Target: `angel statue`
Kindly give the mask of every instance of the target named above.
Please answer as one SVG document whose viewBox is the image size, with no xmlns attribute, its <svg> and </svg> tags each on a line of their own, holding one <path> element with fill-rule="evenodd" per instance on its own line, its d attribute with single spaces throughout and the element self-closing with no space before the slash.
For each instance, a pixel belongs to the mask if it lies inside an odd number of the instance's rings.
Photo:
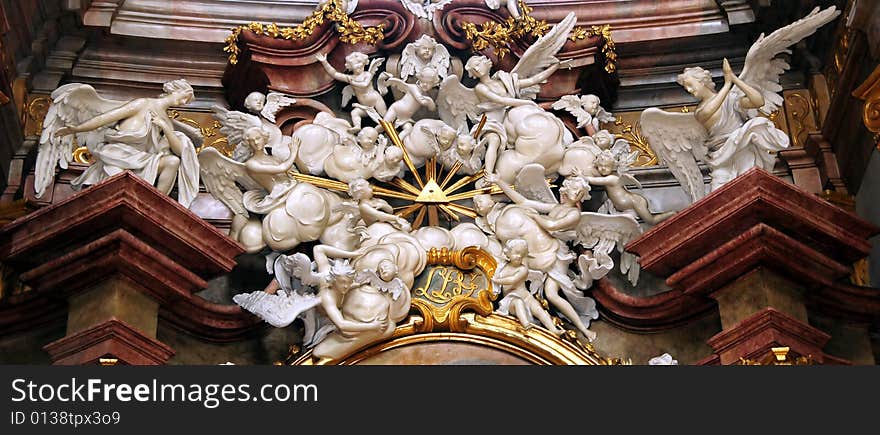
<svg viewBox="0 0 880 435">
<path fill-rule="evenodd" d="M 223 127 L 227 131 L 230 143 L 244 142 L 251 148 L 252 156 L 242 164 L 222 155 L 215 148 L 206 148 L 199 153 L 202 176 L 206 189 L 234 213 L 229 235 L 242 244 L 249 253 L 257 253 L 267 246 L 274 251 L 285 252 L 304 242 L 319 240 L 324 243 L 347 248 L 355 247 L 360 238 L 351 230 L 360 217 L 338 206 L 344 201 L 336 194 L 308 183 L 298 183 L 289 173 L 294 163 L 299 138 L 293 139 L 284 161 L 267 153 L 265 148 L 270 136 L 259 118 L 253 115 L 226 110 L 215 106 L 219 119 L 226 123 Z M 238 185 L 247 189 L 243 193 Z"/>
<path fill-rule="evenodd" d="M 559 175 L 567 177 L 601 176 L 595 166 L 596 159 L 602 151 L 614 148 L 622 149 L 626 149 L 629 155 L 629 142 L 624 139 L 618 138 L 606 130 L 600 130 L 591 136 L 585 136 L 569 144 L 566 148 L 562 163 L 558 171 Z"/>
<path fill-rule="evenodd" d="M 341 105 L 346 107 L 354 95 L 359 104 L 376 110 L 380 116 L 384 116 L 387 108 L 382 96 L 373 86 L 373 79 L 384 59 L 380 58 L 373 59 L 367 68 L 369 58 L 366 54 L 359 52 L 353 52 L 346 56 L 345 68 L 352 74 L 344 74 L 339 72 L 328 62 L 325 54 L 319 53 L 314 56 L 320 62 L 328 74 L 336 80 L 349 84 L 343 88 Z M 365 110 L 357 107 L 351 111 L 352 126 L 350 131 L 357 132 L 361 127 L 362 117 L 367 114 Z"/>
<path fill-rule="evenodd" d="M 410 84 L 387 73 L 381 73 L 378 83 L 380 93 L 387 93 L 387 85 L 392 85 L 405 94 L 388 107 L 383 119 L 396 127 L 404 126 L 402 134 L 412 127 L 415 114 L 423 107 L 431 112 L 436 111 L 436 104 L 427 92 L 434 88 L 441 82 L 436 70 L 430 67 L 424 67 L 416 73 L 416 84 Z"/>
<path fill-rule="evenodd" d="M 415 16 L 422 19 L 433 20 L 435 13 L 439 13 L 446 5 L 452 2 L 452 0 L 400 0 L 401 4 Z"/>
<path fill-rule="evenodd" d="M 351 182 L 360 178 L 367 179 L 372 177 L 382 181 L 387 181 L 399 175 L 404 166 L 403 153 L 397 146 L 388 146 L 386 137 L 380 135 L 375 127 L 363 127 L 357 135 L 355 144 L 337 144 L 329 147 L 329 152 L 322 158 L 323 170 L 328 176 L 340 181 Z M 303 147 L 300 147 L 300 154 L 298 161 L 303 160 Z M 309 160 L 314 160 L 314 156 Z"/>
<path fill-rule="evenodd" d="M 406 82 L 410 76 L 414 76 L 425 67 L 431 67 L 436 71 L 439 77 L 446 77 L 450 72 L 451 56 L 446 48 L 429 35 L 422 35 L 419 39 L 406 45 L 400 56 L 398 77 Z M 387 71 L 393 75 L 395 74 L 391 71 Z"/>
<path fill-rule="evenodd" d="M 699 67 L 687 68 L 678 77 L 677 82 L 700 101 L 695 111 L 687 113 L 673 113 L 654 108 L 643 111 L 640 119 L 642 131 L 661 161 L 666 164 L 693 202 L 706 195 L 697 160 L 704 160 L 710 170 L 711 181 L 710 190 L 714 190 L 753 167 L 772 170 L 778 151 L 789 146 L 788 136 L 776 127 L 770 119 L 759 115 L 774 112 L 783 102 L 780 93 L 779 76 L 791 67 L 785 59 L 775 57 L 781 53 L 790 53 L 788 47 L 799 42 L 839 15 L 839 11 L 833 6 L 823 10 L 816 8 L 805 17 L 766 36 L 762 34 L 747 53 L 742 71 L 738 77 L 734 74 L 727 60 L 723 61 L 724 85 L 716 92 L 710 73 Z"/>
<path fill-rule="evenodd" d="M 500 287 L 503 297 L 499 302 L 498 312 L 502 314 L 512 314 L 516 316 L 523 328 L 529 329 L 533 326 L 534 318 L 538 318 L 542 325 L 552 333 L 560 336 L 564 331 L 556 326 L 549 313 L 535 297 L 527 290 L 526 285 L 530 272 L 527 264 L 528 250 L 528 243 L 522 239 L 510 239 L 505 245 L 503 253 L 507 261 L 496 272 L 492 279 L 493 283 Z M 542 276 L 538 271 L 538 277 Z"/>
<path fill-rule="evenodd" d="M 614 116 L 601 107 L 599 97 L 592 94 L 588 94 L 579 97 L 575 95 L 567 95 L 562 97 L 557 101 L 552 104 L 552 108 L 558 110 L 566 110 L 576 118 L 578 128 L 585 128 L 589 136 L 592 136 L 600 130 L 600 123 L 611 122 L 615 120 Z"/>
<path fill-rule="evenodd" d="M 521 15 L 519 4 L 520 0 L 508 0 L 504 1 L 498 0 L 485 0 L 485 4 L 492 10 L 496 10 L 500 8 L 502 4 L 506 2 L 506 8 L 511 17 L 515 19 L 519 19 Z"/>
<path fill-rule="evenodd" d="M 53 182 L 56 164 L 66 169 L 76 146 L 86 146 L 95 162 L 70 184 L 76 189 L 93 184 L 128 169 L 167 195 L 177 183 L 178 201 L 187 208 L 199 191 L 199 164 L 194 148 L 201 146 L 203 139 L 199 131 L 169 117 L 166 112 L 170 107 L 187 105 L 194 97 L 193 89 L 184 78 L 167 82 L 163 86 L 163 94 L 155 98 L 140 98 L 125 102 L 110 100 L 100 97 L 91 85 L 74 83 L 61 86 L 51 94 L 52 103 L 44 121 L 44 129 L 40 138 L 35 169 L 35 189 L 37 197 L 41 197 Z"/>
<path fill-rule="evenodd" d="M 289 156 L 285 154 L 289 149 L 290 137 L 283 135 L 282 131 L 276 124 L 276 116 L 280 110 L 292 104 L 296 103 L 296 99 L 278 92 L 270 92 L 266 94 L 259 92 L 252 92 L 244 99 L 244 106 L 253 114 L 261 117 L 262 124 L 271 135 L 266 147 L 272 150 L 272 155 L 283 160 Z M 240 162 L 247 160 L 250 156 L 250 149 L 245 143 L 240 143 L 235 146 L 233 153 L 233 159 Z"/>
<path fill-rule="evenodd" d="M 515 204 L 505 206 L 494 218 L 495 237 L 504 245 L 515 239 L 523 239 L 528 243 L 529 268 L 539 272 L 544 276 L 539 280 L 532 280 L 532 285 L 542 287 L 545 299 L 591 341 L 595 339 L 595 333 L 588 329 L 589 321 L 597 316 L 595 302 L 578 291 L 569 275 L 569 265 L 575 256 L 565 242 L 554 234 L 575 230 L 580 225 L 589 225 L 589 215 L 584 221 L 579 203 L 588 196 L 589 186 L 580 178 L 566 179 L 560 189 L 560 202 L 556 199 L 543 176 L 544 170 L 536 163 L 523 168 L 516 180 L 516 190 L 496 174 L 486 175 L 487 182 L 496 184 Z"/>
<path fill-rule="evenodd" d="M 672 216 L 675 212 L 667 212 L 656 214 L 652 214 L 648 207 L 648 201 L 644 196 L 631 192 L 626 188 L 626 184 L 633 184 L 640 186 L 639 182 L 630 174 L 625 171 L 638 155 L 638 150 L 629 154 L 624 153 L 617 156 L 610 150 L 604 150 L 596 157 L 596 170 L 600 176 L 587 176 L 583 178 L 591 185 L 603 186 L 608 197 L 615 209 L 619 211 L 632 210 L 649 225 L 655 225 Z"/>
<path fill-rule="evenodd" d="M 465 127 L 467 119 L 477 123 L 481 114 L 486 114 L 487 120 L 478 139 L 486 146 L 485 165 L 486 171 L 496 173 L 508 183 L 512 182 L 519 168 L 531 163 L 539 163 L 550 174 L 556 171 L 562 159 L 565 144 L 574 140 L 558 118 L 544 110 L 532 101 L 542 85 L 558 68 L 569 64 L 554 57 L 567 41 L 568 35 L 576 22 L 575 13 L 569 13 L 564 19 L 528 48 L 510 72 L 502 71 L 491 73 L 492 61 L 483 56 L 473 56 L 467 62 L 464 69 L 480 82 L 472 89 L 464 87 L 456 75 L 449 75 L 442 83 L 437 97 L 438 111 L 443 121 L 457 129 Z M 507 150 L 508 144 L 512 144 L 512 148 Z"/>
</svg>

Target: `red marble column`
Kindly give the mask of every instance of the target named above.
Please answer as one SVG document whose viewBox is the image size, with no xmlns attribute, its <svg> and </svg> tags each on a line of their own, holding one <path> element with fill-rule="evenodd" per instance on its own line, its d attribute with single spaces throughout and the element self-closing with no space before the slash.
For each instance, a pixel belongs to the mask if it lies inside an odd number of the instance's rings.
<svg viewBox="0 0 880 435">
<path fill-rule="evenodd" d="M 716 353 L 702 361 L 707 364 L 734 364 L 741 358 L 759 358 L 768 353 L 772 347 L 789 346 L 795 354 L 809 356 L 818 362 L 845 362 L 824 353 L 822 349 L 832 336 L 809 324 L 810 309 L 833 300 L 845 310 L 859 311 L 853 304 L 865 304 L 864 295 L 860 293 L 848 302 L 840 302 L 854 293 L 839 283 L 851 274 L 851 264 L 869 254 L 870 246 L 867 239 L 880 231 L 870 223 L 760 169 L 753 169 L 652 229 L 625 248 L 640 255 L 642 268 L 665 279 L 675 297 L 691 306 L 700 306 L 693 301 L 716 301 L 723 330 L 707 341 Z"/>
<path fill-rule="evenodd" d="M 172 307 L 179 305 L 192 306 L 193 293 L 206 287 L 208 280 L 231 270 L 235 264 L 235 257 L 244 251 L 239 245 L 168 196 L 129 172 L 124 172 L 63 200 L 16 220 L 0 229 L 0 260 L 19 273 L 21 280 L 45 298 L 66 301 L 68 306 L 67 336 L 44 347 L 54 364 L 90 364 L 104 358 L 115 358 L 119 363 L 140 365 L 165 363 L 175 352 L 156 338 L 159 311 L 175 311 Z"/>
</svg>

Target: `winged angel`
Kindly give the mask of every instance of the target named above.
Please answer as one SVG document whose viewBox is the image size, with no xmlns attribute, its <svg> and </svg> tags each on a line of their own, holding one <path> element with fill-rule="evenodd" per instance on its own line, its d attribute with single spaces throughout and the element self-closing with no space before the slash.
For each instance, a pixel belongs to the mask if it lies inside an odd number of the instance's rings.
<svg viewBox="0 0 880 435">
<path fill-rule="evenodd" d="M 286 252 L 303 242 L 319 240 L 335 246 L 353 247 L 358 237 L 348 229 L 355 227 L 356 214 L 344 207 L 342 198 L 327 190 L 305 183 L 298 183 L 289 173 L 296 158 L 299 139 L 290 141 L 283 160 L 267 152 L 265 148 L 271 135 L 256 116 L 215 106 L 215 115 L 222 123 L 221 133 L 226 134 L 230 143 L 246 143 L 253 155 L 243 163 L 227 158 L 213 148 L 206 148 L 199 153 L 202 177 L 207 190 L 230 209 L 234 214 L 229 236 L 244 245 L 248 252 L 257 253 L 267 246 L 275 251 Z"/>
<path fill-rule="evenodd" d="M 611 270 L 613 262 L 609 254 L 616 245 L 620 251 L 628 241 L 642 233 L 636 219 L 624 214 L 610 215 L 581 211 L 580 203 L 589 196 L 589 185 L 579 177 L 566 179 L 559 190 L 560 200 L 555 198 L 544 176 L 544 169 L 535 163 L 524 167 L 517 176 L 515 189 L 494 174 L 487 175 L 488 181 L 495 183 L 514 202 L 498 211 L 494 220 L 494 233 L 500 243 L 506 245 L 510 240 L 521 239 L 526 241 L 529 255 L 528 264 L 531 270 L 532 292 L 541 292 L 553 307 L 568 319 L 591 341 L 596 334 L 588 329 L 589 321 L 598 317 L 595 302 L 580 291 L 589 287 L 593 280 L 601 278 Z M 592 251 L 579 255 L 580 276 L 569 273 L 569 265 L 576 258 L 566 241 L 574 241 Z M 621 269 L 633 281 L 637 280 L 638 266 L 631 254 L 622 253 Z"/>
<path fill-rule="evenodd" d="M 284 94 L 270 91 L 267 95 L 260 92 L 252 92 L 245 98 L 244 105 L 252 114 L 260 117 L 263 127 L 268 131 L 270 136 L 266 147 L 272 150 L 272 155 L 282 159 L 288 158 L 287 152 L 290 147 L 290 137 L 283 135 L 282 131 L 276 124 L 276 115 L 284 108 L 296 103 L 296 99 Z M 239 143 L 235 148 L 233 154 L 234 159 L 241 162 L 246 161 L 252 154 L 250 149 L 245 143 Z"/>
<path fill-rule="evenodd" d="M 500 70 L 491 75 L 492 62 L 484 56 L 473 56 L 467 62 L 465 68 L 470 75 L 479 81 L 473 89 L 463 86 L 457 76 L 453 74 L 445 78 L 438 93 L 437 104 L 441 119 L 455 129 L 467 129 L 467 119 L 476 123 L 484 113 L 487 121 L 480 135 L 480 143 L 486 145 L 485 166 L 487 172 L 496 172 L 506 182 L 512 182 L 518 170 L 526 164 L 540 163 L 549 174 L 556 171 L 562 159 L 565 144 L 573 139 L 560 120 L 537 105 L 533 100 L 537 96 L 541 85 L 559 68 L 568 64 L 554 57 L 567 41 L 569 33 L 576 23 L 575 13 L 569 13 L 564 19 L 528 48 L 510 72 Z M 512 149 L 507 149 L 508 144 L 513 144 Z"/>
<path fill-rule="evenodd" d="M 88 84 L 72 83 L 60 87 L 51 94 L 52 103 L 44 121 L 44 127 L 39 143 L 35 172 L 35 189 L 37 197 L 41 197 L 53 182 L 56 164 L 65 170 L 71 160 L 75 146 L 86 146 L 95 162 L 70 184 L 75 188 L 93 184 L 125 170 L 131 171 L 167 194 L 177 184 L 179 202 L 187 208 L 199 191 L 199 165 L 194 148 L 201 145 L 203 139 L 199 131 L 169 117 L 166 112 L 171 106 L 183 106 L 193 100 L 193 89 L 185 79 L 166 82 L 163 87 L 165 93 L 156 98 L 140 98 L 125 102 L 106 99 L 98 95 L 94 88 Z"/>
<path fill-rule="evenodd" d="M 711 181 L 710 190 L 714 190 L 751 168 L 757 166 L 766 170 L 772 169 L 777 151 L 788 147 L 789 140 L 785 133 L 774 126 L 773 121 L 758 115 L 771 113 L 781 105 L 779 77 L 790 67 L 786 60 L 775 57 L 781 53 L 790 53 L 788 47 L 811 35 L 820 27 L 838 17 L 839 11 L 833 6 L 823 10 L 816 8 L 805 17 L 766 36 L 762 34 L 748 51 L 742 71 L 738 77 L 733 73 L 728 61 L 724 60 L 724 86 L 716 92 L 710 73 L 701 67 L 687 68 L 678 78 L 678 83 L 701 101 L 695 111 L 688 113 L 669 113 L 654 107 L 641 113 L 641 129 L 660 159 L 666 164 L 694 202 L 706 194 L 697 160 L 704 160 L 710 169 Z"/>
</svg>

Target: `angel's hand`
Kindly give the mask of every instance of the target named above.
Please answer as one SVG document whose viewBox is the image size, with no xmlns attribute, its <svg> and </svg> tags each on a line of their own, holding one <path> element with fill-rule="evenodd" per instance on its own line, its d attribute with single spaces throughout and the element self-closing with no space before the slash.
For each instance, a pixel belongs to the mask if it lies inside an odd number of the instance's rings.
<svg viewBox="0 0 880 435">
<path fill-rule="evenodd" d="M 487 183 L 492 184 L 496 184 L 500 179 L 500 177 L 495 173 L 486 173 L 483 178 Z"/>
<path fill-rule="evenodd" d="M 723 68 L 724 76 L 726 81 L 732 81 L 735 77 L 735 75 L 731 67 L 727 58 L 723 58 Z"/>
<path fill-rule="evenodd" d="M 327 56 L 326 58 L 326 54 L 321 53 L 317 53 L 316 55 L 315 53 L 315 59 L 320 62 L 326 62 Z"/>
<path fill-rule="evenodd" d="M 71 134 L 76 133 L 75 129 L 72 127 L 63 127 L 55 131 L 54 136 L 55 137 L 62 137 Z"/>
</svg>

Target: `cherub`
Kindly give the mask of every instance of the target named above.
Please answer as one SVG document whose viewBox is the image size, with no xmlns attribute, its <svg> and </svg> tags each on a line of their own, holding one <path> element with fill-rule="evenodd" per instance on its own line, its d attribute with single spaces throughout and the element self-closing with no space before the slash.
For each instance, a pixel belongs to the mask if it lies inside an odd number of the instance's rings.
<svg viewBox="0 0 880 435">
<path fill-rule="evenodd" d="M 379 57 L 371 61 L 367 70 L 369 58 L 365 53 L 354 52 L 346 56 L 345 68 L 352 74 L 344 74 L 339 72 L 328 62 L 325 54 L 319 53 L 314 56 L 329 74 L 336 80 L 348 83 L 342 92 L 342 106 L 347 106 L 353 96 L 356 97 L 359 104 L 376 110 L 381 117 L 385 115 L 387 108 L 382 96 L 372 85 L 373 78 L 384 59 Z M 358 132 L 361 128 L 362 117 L 367 115 L 367 111 L 360 107 L 356 107 L 351 111 L 352 125 L 351 132 Z"/>
<path fill-rule="evenodd" d="M 565 110 L 575 116 L 577 121 L 577 127 L 586 129 L 588 135 L 592 136 L 598 132 L 602 122 L 611 122 L 615 120 L 614 116 L 601 107 L 599 97 L 592 94 L 588 94 L 579 97 L 575 95 L 567 95 L 562 97 L 557 101 L 553 103 L 552 108 L 558 110 Z"/>
<path fill-rule="evenodd" d="M 600 176 L 595 167 L 595 161 L 598 155 L 604 150 L 612 149 L 612 147 L 624 148 L 629 156 L 629 143 L 624 139 L 616 139 L 611 133 L 606 130 L 600 130 L 591 136 L 585 136 L 567 146 L 565 152 L 562 163 L 558 171 L 561 176 L 566 177 Z"/>
<path fill-rule="evenodd" d="M 526 288 L 526 282 L 529 278 L 530 272 L 525 260 L 528 255 L 528 243 L 522 239 L 510 239 L 505 245 L 503 254 L 508 261 L 495 273 L 492 282 L 500 287 L 504 298 L 500 299 L 498 312 L 502 314 L 512 314 L 516 316 L 523 328 L 530 329 L 533 325 L 536 316 L 543 326 L 555 335 L 561 335 L 565 331 L 556 326 L 548 312 L 542 305 Z"/>
<path fill-rule="evenodd" d="M 342 182 L 350 182 L 360 178 L 376 178 L 382 181 L 388 181 L 399 173 L 403 166 L 402 159 L 402 152 L 395 151 L 396 147 L 388 147 L 385 142 L 374 127 L 363 127 L 356 137 L 357 143 L 352 145 L 338 144 L 332 146 L 332 151 L 323 158 L 323 171 L 329 176 Z"/>
<path fill-rule="evenodd" d="M 390 224 L 400 231 L 409 232 L 411 229 L 410 223 L 401 217 L 392 214 L 393 208 L 385 200 L 373 197 L 373 192 L 372 187 L 366 180 L 361 178 L 353 181 L 349 183 L 348 194 L 353 200 L 357 201 L 359 213 L 365 225 L 369 226 L 377 222 L 386 222 Z"/>
<path fill-rule="evenodd" d="M 416 73 L 416 84 L 411 84 L 382 72 L 379 81 L 380 92 L 387 92 L 386 85 L 393 85 L 406 94 L 392 104 L 382 118 L 396 127 L 405 126 L 401 135 L 408 131 L 414 122 L 413 117 L 420 108 L 424 107 L 430 111 L 436 111 L 436 104 L 427 93 L 439 84 L 440 80 L 436 70 L 431 67 L 424 67 Z"/>
<path fill-rule="evenodd" d="M 400 59 L 398 77 L 406 82 L 410 76 L 414 76 L 425 67 L 432 67 L 440 77 L 446 77 L 449 73 L 451 57 L 447 49 L 442 45 L 437 43 L 435 39 L 428 35 L 423 35 L 417 40 L 411 43 L 407 44 L 402 53 Z"/>
<path fill-rule="evenodd" d="M 279 111 L 285 107 L 296 103 L 296 99 L 277 92 L 270 92 L 266 94 L 259 92 L 251 92 L 244 100 L 244 107 L 254 115 L 260 117 L 263 125 L 269 133 L 270 137 L 266 147 L 270 149 L 273 156 L 283 160 L 288 158 L 289 145 L 291 138 L 284 135 L 280 129 L 275 123 L 275 118 Z M 250 148 L 244 143 L 235 144 L 233 159 L 240 162 L 246 161 L 250 156 Z M 228 135 L 228 132 L 221 129 L 221 133 Z M 225 120 L 220 123 L 225 124 Z"/>
<path fill-rule="evenodd" d="M 634 184 L 639 183 L 630 175 L 625 173 L 619 174 L 620 162 L 610 150 L 604 150 L 597 156 L 595 166 L 600 177 L 588 176 L 584 179 L 592 185 L 603 186 L 614 208 L 620 211 L 633 210 L 649 225 L 655 225 L 675 214 L 673 211 L 656 214 L 650 212 L 647 199 L 641 195 L 629 192 L 625 186 L 627 182 Z"/>
</svg>

